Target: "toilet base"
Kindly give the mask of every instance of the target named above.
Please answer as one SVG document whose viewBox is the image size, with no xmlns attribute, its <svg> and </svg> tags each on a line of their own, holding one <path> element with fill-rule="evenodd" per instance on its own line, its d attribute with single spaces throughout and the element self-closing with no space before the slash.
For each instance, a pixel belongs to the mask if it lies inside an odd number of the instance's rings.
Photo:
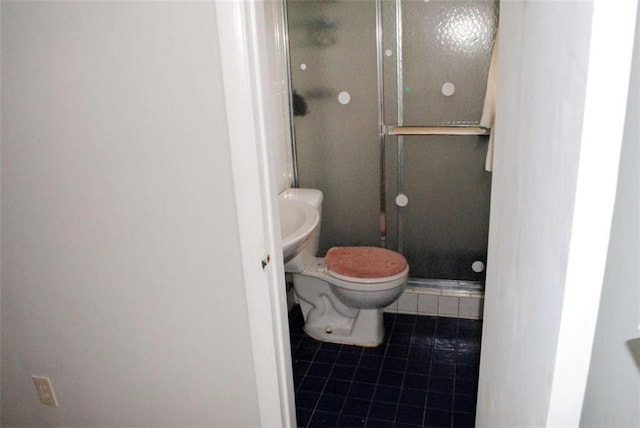
<svg viewBox="0 0 640 428">
<path fill-rule="evenodd" d="M 328 274 L 323 259 L 316 257 L 314 263 L 311 263 L 302 273 L 293 273 L 292 277 L 294 290 L 301 307 L 305 322 L 304 331 L 311 337 L 320 341 L 369 347 L 379 346 L 384 340 L 383 308 L 399 297 L 406 282 L 406 275 L 395 282 L 387 283 L 389 289 L 379 290 L 354 291 L 341 286 L 341 280 L 334 278 Z"/>
<path fill-rule="evenodd" d="M 342 315 L 335 311 L 332 305 L 325 305 L 323 313 L 319 316 L 314 316 L 313 306 L 301 300 L 301 307 L 305 320 L 304 331 L 311 337 L 320 341 L 367 347 L 375 347 L 381 344 L 384 338 L 383 309 L 364 309 L 356 310 L 353 318 Z"/>
</svg>

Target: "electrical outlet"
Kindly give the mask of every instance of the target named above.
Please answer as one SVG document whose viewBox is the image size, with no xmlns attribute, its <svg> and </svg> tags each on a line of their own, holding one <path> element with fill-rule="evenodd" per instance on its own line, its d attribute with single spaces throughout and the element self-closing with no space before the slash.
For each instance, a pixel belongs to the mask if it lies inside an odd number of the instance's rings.
<svg viewBox="0 0 640 428">
<path fill-rule="evenodd" d="M 57 407 L 58 405 L 51 383 L 50 379 L 46 377 L 37 376 L 33 375 L 32 377 L 39 399 L 42 404 Z"/>
</svg>

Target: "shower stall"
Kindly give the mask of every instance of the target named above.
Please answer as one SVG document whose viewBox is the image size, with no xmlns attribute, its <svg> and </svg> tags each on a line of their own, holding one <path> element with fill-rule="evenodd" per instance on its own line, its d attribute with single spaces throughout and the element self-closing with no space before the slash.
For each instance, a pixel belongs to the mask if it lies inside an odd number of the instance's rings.
<svg viewBox="0 0 640 428">
<path fill-rule="evenodd" d="M 487 250 L 491 173 L 484 170 L 488 139 L 487 130 L 479 127 L 498 18 L 498 2 L 477 0 L 458 1 L 416 0 L 286 0 L 290 78 L 292 92 L 294 173 L 295 186 L 321 189 L 325 196 L 320 249 L 322 253 L 333 246 L 364 245 L 381 246 L 401 252 L 409 260 L 411 283 L 415 286 L 448 286 L 482 289 Z"/>
</svg>

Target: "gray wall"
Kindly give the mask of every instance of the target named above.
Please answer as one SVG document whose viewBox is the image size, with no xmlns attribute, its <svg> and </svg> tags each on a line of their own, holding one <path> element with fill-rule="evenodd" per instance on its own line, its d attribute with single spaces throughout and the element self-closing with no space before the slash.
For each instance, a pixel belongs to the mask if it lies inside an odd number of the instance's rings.
<svg viewBox="0 0 640 428">
<path fill-rule="evenodd" d="M 257 426 L 259 420 L 236 218 L 213 3 L 143 2 L 2 2 L 2 162 L 1 166 L 2 426 Z M 31 379 L 33 374 L 51 377 L 60 406 L 56 408 L 39 405 Z"/>
<path fill-rule="evenodd" d="M 634 60 L 631 76 L 625 131 L 620 162 L 620 170 L 610 245 L 587 387 L 581 422 L 582 426 L 603 427 L 640 426 L 640 332 L 637 327 L 640 322 L 640 271 L 638 264 L 640 257 L 640 13 L 639 8 L 636 29 Z M 630 349 L 635 351 L 636 364 Z"/>
</svg>

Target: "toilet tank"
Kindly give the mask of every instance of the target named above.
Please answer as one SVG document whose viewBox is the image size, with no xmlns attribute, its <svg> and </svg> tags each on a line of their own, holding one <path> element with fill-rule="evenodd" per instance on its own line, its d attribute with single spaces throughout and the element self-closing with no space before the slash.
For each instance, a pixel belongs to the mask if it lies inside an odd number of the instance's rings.
<svg viewBox="0 0 640 428">
<path fill-rule="evenodd" d="M 285 264 L 285 272 L 296 273 L 302 272 L 307 266 L 314 262 L 319 246 L 319 237 L 322 219 L 322 207 L 323 195 L 321 191 L 316 189 L 300 188 L 291 188 L 286 190 L 279 195 L 280 198 L 302 201 L 312 206 L 317 209 L 320 216 L 320 221 L 316 229 L 310 236 L 308 241 L 305 245 L 303 251 Z"/>
</svg>

